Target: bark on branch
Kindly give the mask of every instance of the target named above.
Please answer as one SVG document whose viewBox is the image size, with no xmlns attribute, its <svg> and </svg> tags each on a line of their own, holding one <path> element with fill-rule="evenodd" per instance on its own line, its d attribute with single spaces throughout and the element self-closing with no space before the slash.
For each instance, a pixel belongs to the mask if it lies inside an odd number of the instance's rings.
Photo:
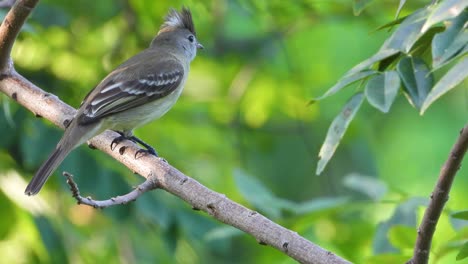
<svg viewBox="0 0 468 264">
<path fill-rule="evenodd" d="M 110 145 L 112 141 L 118 134 L 111 131 L 107 131 L 89 141 L 94 147 L 110 155 L 133 171 L 146 178 L 153 177 L 159 188 L 171 193 L 189 203 L 194 209 L 201 210 L 207 213 L 222 222 L 235 227 L 255 237 L 259 243 L 269 245 L 281 251 L 302 263 L 332 264 L 349 262 L 299 236 L 296 232 L 287 229 L 273 222 L 262 215 L 228 199 L 223 195 L 207 188 L 195 180 L 185 175 L 160 159 L 150 155 L 135 159 L 134 155 L 138 149 L 136 145 L 128 141 L 122 142 L 117 149 L 111 150 Z M 65 124 L 72 118 L 76 110 L 61 101 L 55 96 L 45 92 L 30 82 L 22 76 L 15 72 L 10 56 L 12 46 L 25 20 L 38 1 L 34 0 L 18 0 L 7 15 L 0 28 L 0 91 L 28 109 L 36 115 L 44 117 L 63 129 Z"/>
</svg>

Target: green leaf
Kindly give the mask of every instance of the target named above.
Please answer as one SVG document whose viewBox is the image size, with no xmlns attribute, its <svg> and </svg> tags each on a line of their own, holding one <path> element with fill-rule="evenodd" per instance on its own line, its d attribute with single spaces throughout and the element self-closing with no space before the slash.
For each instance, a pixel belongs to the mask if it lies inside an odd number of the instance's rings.
<svg viewBox="0 0 468 264">
<path fill-rule="evenodd" d="M 457 212 L 452 214 L 451 217 L 455 218 L 460 219 L 468 220 L 468 210 L 464 211 Z"/>
<path fill-rule="evenodd" d="M 458 52 L 452 57 L 447 59 L 445 58 L 441 58 L 441 60 L 442 62 L 436 66 L 433 66 L 432 71 L 433 72 L 441 68 L 446 65 L 455 61 L 462 57 L 468 53 L 468 44 L 464 46 L 463 49 Z M 455 45 L 451 45 L 451 47 L 455 47 Z M 450 53 L 445 53 L 448 54 Z"/>
<path fill-rule="evenodd" d="M 400 79 L 396 71 L 390 71 L 380 74 L 373 77 L 368 81 L 365 89 L 365 93 L 368 100 L 371 105 L 383 112 L 386 113 L 388 112 L 395 99 L 397 94 L 400 87 Z"/>
<path fill-rule="evenodd" d="M 3 111 L 5 119 L 10 127 L 15 128 L 15 123 L 14 123 L 12 114 L 10 110 L 11 106 L 10 105 L 10 101 L 8 97 L 4 94 L 2 94 L 0 99 L 1 99 L 0 101 L 3 107 Z"/>
<path fill-rule="evenodd" d="M 460 83 L 468 77 L 468 57 L 465 57 L 454 66 L 436 83 L 431 91 L 427 96 L 421 108 L 420 112 L 421 116 L 433 102 Z"/>
<path fill-rule="evenodd" d="M 368 70 L 366 71 L 358 72 L 351 75 L 347 75 L 339 80 L 338 82 L 323 95 L 317 98 L 311 100 L 310 103 L 314 103 L 315 102 L 323 99 L 332 95 L 336 93 L 347 86 L 351 85 L 351 84 L 375 74 L 377 74 L 377 71 L 372 70 Z"/>
<path fill-rule="evenodd" d="M 24 165 L 30 168 L 34 168 L 39 165 L 44 161 L 44 156 L 48 154 L 54 147 L 60 137 L 60 132 L 56 129 L 43 125 L 40 120 L 36 119 L 30 119 L 24 122 L 22 127 L 17 131 L 21 131 L 24 134 L 21 136 L 20 147 L 23 154 L 23 161 Z M 42 135 L 47 135 L 47 137 L 41 136 Z"/>
<path fill-rule="evenodd" d="M 442 65 L 444 65 L 451 59 L 458 55 L 461 55 L 466 54 L 466 51 L 462 52 L 464 53 L 460 53 L 466 46 L 467 48 L 468 39 L 468 33 L 466 34 L 462 34 L 458 36 L 448 48 L 446 48 L 442 55 L 433 59 L 433 68 L 438 68 Z"/>
<path fill-rule="evenodd" d="M 410 227 L 402 225 L 398 225 L 391 227 L 389 231 L 389 239 L 392 245 L 400 249 L 406 249 L 413 248 L 416 241 L 416 235 L 417 233 L 414 227 Z"/>
<path fill-rule="evenodd" d="M 424 57 L 425 54 L 427 50 L 431 48 L 432 41 L 434 37 L 437 33 L 443 32 L 445 29 L 445 27 L 437 26 L 431 28 L 422 35 L 416 42 L 411 49 L 409 54 L 414 57 Z"/>
<path fill-rule="evenodd" d="M 347 128 L 358 110 L 363 102 L 364 96 L 362 92 L 359 92 L 352 97 L 346 104 L 339 115 L 335 118 L 330 126 L 325 140 L 320 150 L 319 155 L 319 159 L 316 171 L 317 176 L 322 172 L 326 165 L 333 155 L 337 147 Z"/>
<path fill-rule="evenodd" d="M 384 254 L 374 255 L 369 257 L 365 259 L 364 264 L 376 264 L 374 263 L 383 264 L 387 264 L 404 263 L 409 259 L 411 258 L 411 255 L 406 255 L 391 253 L 386 253 Z"/>
<path fill-rule="evenodd" d="M 264 213 L 269 216 L 273 218 L 279 218 L 281 215 L 281 210 L 286 207 L 294 206 L 294 203 L 277 197 L 266 187 L 258 180 L 255 177 L 248 175 L 243 171 L 237 168 L 234 172 L 234 176 L 236 184 L 245 199 Z"/>
<path fill-rule="evenodd" d="M 206 233 L 204 237 L 204 239 L 208 241 L 213 241 L 218 240 L 220 241 L 231 238 L 235 236 L 238 236 L 243 234 L 243 232 L 238 229 L 231 226 L 222 226 L 213 229 Z"/>
<path fill-rule="evenodd" d="M 406 2 L 406 0 L 400 0 L 398 8 L 396 13 L 395 18 L 398 18 L 399 14 L 400 14 L 401 10 Z"/>
<path fill-rule="evenodd" d="M 413 197 L 402 203 L 398 205 L 393 214 L 388 220 L 381 223 L 378 227 L 373 243 L 373 249 L 374 253 L 378 254 L 388 252 L 396 250 L 388 241 L 388 233 L 391 227 L 398 225 L 412 226 L 416 226 L 417 222 L 417 211 L 420 206 L 427 206 L 427 198 L 417 197 Z"/>
<path fill-rule="evenodd" d="M 160 194 L 159 192 L 153 192 L 147 195 L 143 195 L 136 200 L 134 204 L 135 205 L 135 209 L 139 216 L 146 221 L 150 221 L 156 225 L 161 229 L 167 232 L 171 227 L 174 223 L 174 216 L 171 210 L 172 208 L 168 207 L 166 203 L 164 202 L 165 196 Z"/>
<path fill-rule="evenodd" d="M 397 53 L 393 55 L 382 60 L 378 63 L 378 70 L 379 72 L 383 72 L 387 70 L 388 68 L 392 67 L 393 70 L 394 66 L 395 68 L 394 63 L 398 62 L 401 58 L 401 54 L 403 53 Z"/>
<path fill-rule="evenodd" d="M 466 21 L 468 20 L 468 12 L 464 12 L 452 20 L 452 24 L 443 32 L 435 35 L 432 41 L 432 47 L 433 67 L 437 67 L 453 57 L 468 44 L 468 32 L 464 29 Z"/>
<path fill-rule="evenodd" d="M 433 85 L 433 76 L 428 67 L 422 59 L 410 57 L 406 57 L 401 60 L 397 66 L 397 70 L 404 85 L 404 89 L 411 104 L 419 110 L 424 101 Z"/>
<path fill-rule="evenodd" d="M 468 5 L 468 0 L 446 0 L 435 6 L 435 7 L 427 19 L 421 30 L 424 32 L 433 25 L 442 21 L 450 19 L 459 15 Z"/>
<path fill-rule="evenodd" d="M 346 73 L 344 78 L 350 77 L 370 67 L 375 63 L 385 59 L 399 53 L 399 50 L 395 49 L 380 49 L 378 52 L 371 57 L 363 61 L 357 65 L 352 68 L 351 70 Z"/>
<path fill-rule="evenodd" d="M 353 11 L 354 15 L 359 15 L 372 0 L 354 0 Z"/>
<path fill-rule="evenodd" d="M 353 173 L 346 176 L 343 181 L 344 186 L 348 188 L 359 192 L 364 194 L 373 200 L 378 201 L 387 193 L 388 189 L 386 184 L 382 181 L 374 177 L 366 176 L 355 173 Z"/>
<path fill-rule="evenodd" d="M 318 198 L 298 204 L 294 209 L 293 211 L 297 214 L 303 214 L 307 213 L 320 212 L 326 210 L 334 209 L 335 208 L 340 207 L 348 203 L 350 199 L 347 197 L 321 197 L 323 198 Z"/>
<path fill-rule="evenodd" d="M 63 242 L 63 234 L 60 229 L 55 225 L 53 220 L 42 216 L 33 218 L 36 225 L 41 236 L 44 245 L 49 252 L 53 251 L 55 253 L 50 255 L 49 261 L 53 263 L 65 263 L 67 258 L 64 247 L 66 246 Z"/>
<path fill-rule="evenodd" d="M 437 258 L 440 259 L 452 254 L 455 251 L 459 251 L 467 240 L 467 236 L 468 234 L 462 234 L 467 232 L 466 231 L 456 230 L 457 231 L 457 235 L 449 240 L 445 243 L 438 243 L 437 250 Z M 465 264 L 467 263 L 462 263 Z"/>
<path fill-rule="evenodd" d="M 457 261 L 462 260 L 468 257 L 468 242 L 465 242 L 465 243 L 461 248 L 459 252 L 456 257 L 456 259 Z"/>
<path fill-rule="evenodd" d="M 394 49 L 407 53 L 410 51 L 413 45 L 419 38 L 425 32 L 421 32 L 421 29 L 424 23 L 424 20 L 430 11 L 426 8 L 416 11 L 405 19 L 391 37 L 386 40 L 381 49 L 387 50 Z"/>
<path fill-rule="evenodd" d="M 405 17 L 398 18 L 379 27 L 374 31 L 376 31 L 391 27 L 392 27 L 396 25 L 400 24 L 409 16 L 403 16 Z"/>
</svg>

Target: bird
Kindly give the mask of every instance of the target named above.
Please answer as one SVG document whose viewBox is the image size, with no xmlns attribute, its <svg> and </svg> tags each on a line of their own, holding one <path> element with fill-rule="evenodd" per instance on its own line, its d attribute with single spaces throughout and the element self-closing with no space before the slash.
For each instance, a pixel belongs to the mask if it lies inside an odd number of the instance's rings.
<svg viewBox="0 0 468 264">
<path fill-rule="evenodd" d="M 128 59 L 111 72 L 93 89 L 86 95 L 75 115 L 65 129 L 63 136 L 47 159 L 40 167 L 25 189 L 25 194 L 30 196 L 38 193 L 50 176 L 57 168 L 71 151 L 95 136 L 108 129 L 117 131 L 120 135 L 113 140 L 110 147 L 126 139 L 140 144 L 146 148 L 146 152 L 157 156 L 156 150 L 132 134 L 134 129 L 160 117 L 170 110 L 181 94 L 189 73 L 190 65 L 197 53 L 197 49 L 203 49 L 203 45 L 198 42 L 191 12 L 188 8 L 182 7 L 181 11 L 170 9 L 157 34 L 146 49 Z"/>
</svg>

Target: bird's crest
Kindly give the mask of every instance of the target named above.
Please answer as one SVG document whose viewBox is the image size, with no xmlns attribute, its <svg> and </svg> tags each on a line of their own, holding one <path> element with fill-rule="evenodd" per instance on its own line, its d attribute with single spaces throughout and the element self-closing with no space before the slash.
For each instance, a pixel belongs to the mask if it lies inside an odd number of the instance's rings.
<svg viewBox="0 0 468 264">
<path fill-rule="evenodd" d="M 189 9 L 185 7 L 183 7 L 181 11 L 182 12 L 179 12 L 174 9 L 170 9 L 170 10 L 165 18 L 165 22 L 162 25 L 158 33 L 159 34 L 163 32 L 174 31 L 172 30 L 181 29 L 186 29 L 196 36 L 195 28 L 193 22 L 191 13 Z"/>
</svg>

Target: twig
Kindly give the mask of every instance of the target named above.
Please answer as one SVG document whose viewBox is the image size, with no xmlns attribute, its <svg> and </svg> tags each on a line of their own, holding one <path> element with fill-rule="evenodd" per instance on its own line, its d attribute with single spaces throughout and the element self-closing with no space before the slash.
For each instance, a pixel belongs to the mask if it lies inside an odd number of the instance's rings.
<svg viewBox="0 0 468 264">
<path fill-rule="evenodd" d="M 134 143 L 126 141 L 119 144 L 120 148 L 114 151 L 109 148 L 112 141 L 118 134 L 111 131 L 107 131 L 89 141 L 92 146 L 108 154 L 135 172 L 147 179 L 153 177 L 157 178 L 158 187 L 184 200 L 196 209 L 203 210 L 220 221 L 237 228 L 255 237 L 259 243 L 270 245 L 302 263 L 327 264 L 340 264 L 349 262 L 307 240 L 296 233 L 273 222 L 262 215 L 228 199 L 223 195 L 209 189 L 198 182 L 182 173 L 162 160 L 151 155 L 146 155 L 135 160 L 134 155 L 139 150 Z M 17 73 L 12 66 L 10 56 L 11 48 L 18 32 L 37 0 L 18 0 L 0 27 L 0 90 L 11 98 L 31 111 L 37 116 L 41 116 L 63 128 L 75 114 L 76 110 L 61 101 L 57 97 L 45 92 Z M 28 12 L 21 15 L 25 7 L 29 7 Z"/>
<path fill-rule="evenodd" d="M 78 204 L 88 205 L 92 207 L 101 209 L 112 206 L 116 205 L 120 205 L 135 201 L 139 196 L 148 191 L 153 190 L 158 188 L 157 180 L 155 177 L 149 176 L 143 183 L 138 186 L 134 188 L 134 190 L 124 195 L 111 198 L 107 200 L 95 200 L 90 197 L 85 197 L 87 198 L 81 196 L 77 185 L 73 179 L 73 175 L 67 172 L 63 172 L 63 174 L 66 178 L 71 191 L 73 197 L 77 200 Z"/>
<path fill-rule="evenodd" d="M 0 27 L 0 74 L 4 74 L 8 72 L 12 71 L 13 67 L 10 55 L 13 44 L 20 31 L 22 26 L 32 10 L 33 10 L 38 1 L 39 0 L 18 0 L 13 6 L 7 14 L 4 19 Z"/>
<path fill-rule="evenodd" d="M 428 263 L 430 249 L 433 235 L 438 221 L 444 206 L 449 197 L 451 186 L 456 174 L 460 167 L 464 156 L 468 147 L 468 124 L 460 132 L 460 134 L 456 142 L 452 148 L 449 157 L 441 169 L 438 181 L 432 193 L 430 202 L 426 210 L 420 226 L 418 229 L 418 234 L 414 250 L 413 258 L 408 261 L 407 264 L 424 264 Z"/>
</svg>

